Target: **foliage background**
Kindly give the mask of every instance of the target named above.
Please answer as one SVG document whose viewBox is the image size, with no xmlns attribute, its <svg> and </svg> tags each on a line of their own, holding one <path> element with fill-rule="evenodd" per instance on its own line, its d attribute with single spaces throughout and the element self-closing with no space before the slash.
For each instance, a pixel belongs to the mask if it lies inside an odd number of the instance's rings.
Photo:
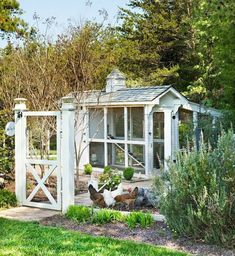
<svg viewBox="0 0 235 256">
<path fill-rule="evenodd" d="M 6 135 L 5 134 L 5 127 L 7 123 L 7 122 L 12 121 L 13 117 L 11 111 L 1 110 L 0 113 L 0 173 L 4 173 L 6 174 L 12 172 L 13 172 L 14 166 L 14 137 L 10 137 Z"/>
<path fill-rule="evenodd" d="M 89 21 L 78 24 L 68 24 L 68 31 L 58 36 L 56 42 L 50 41 L 50 36 L 39 32 L 37 28 L 30 28 L 20 17 L 22 11 L 17 1 L 3 0 L 0 5 L 0 13 L 3 18 L 0 22 L 0 31 L 4 36 L 9 38 L 9 44 L 5 49 L 1 49 L 0 58 L 0 91 L 4 107 L 12 106 L 12 99 L 20 95 L 28 98 L 31 109 L 51 109 L 58 105 L 59 98 L 69 92 L 103 88 L 106 76 L 113 68 L 117 67 L 127 75 L 129 86 L 171 84 L 193 101 L 224 109 L 235 109 L 234 101 L 235 95 L 235 48 L 234 44 L 235 36 L 235 4 L 233 0 L 210 1 L 202 0 L 164 0 L 160 1 L 150 0 L 130 0 L 127 8 L 120 8 L 119 23 L 113 26 Z M 49 27 L 53 27 L 55 21 L 52 17 L 42 21 L 35 14 L 35 23 L 44 22 L 47 32 Z M 15 35 L 21 38 L 21 44 L 17 45 L 11 44 L 10 36 Z"/>
</svg>

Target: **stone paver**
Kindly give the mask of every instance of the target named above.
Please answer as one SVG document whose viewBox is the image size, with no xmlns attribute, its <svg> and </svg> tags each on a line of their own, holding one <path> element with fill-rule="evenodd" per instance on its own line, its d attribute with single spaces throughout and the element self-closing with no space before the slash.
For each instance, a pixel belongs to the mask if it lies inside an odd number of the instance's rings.
<svg viewBox="0 0 235 256">
<path fill-rule="evenodd" d="M 128 188 L 134 189 L 135 187 L 142 188 L 150 188 L 152 185 L 153 181 L 151 180 L 140 180 L 136 179 L 132 181 L 127 181 L 123 180 L 122 182 L 124 191 L 125 190 L 128 190 Z"/>
<path fill-rule="evenodd" d="M 21 206 L 23 207 L 18 207 L 0 211 L 0 217 L 6 218 L 8 219 L 12 219 L 24 221 L 39 221 L 44 218 L 47 217 L 49 217 L 59 213 L 59 211 L 55 211 L 51 210 L 43 209 L 29 207 L 25 207 Z"/>
<path fill-rule="evenodd" d="M 87 192 L 88 193 L 83 193 L 75 196 L 75 204 L 78 205 L 92 206 L 93 202 L 91 201 L 89 193 Z"/>
<path fill-rule="evenodd" d="M 18 207 L 0 211 L 0 217 L 11 219 L 26 221 L 39 221 L 44 218 L 46 217 L 50 217 L 59 213 L 61 212 L 57 211 L 30 207 L 26 207 L 22 206 L 23 207 Z M 152 182 L 151 180 L 137 180 L 137 179 L 131 182 L 123 181 L 123 189 L 126 190 L 130 188 L 133 189 L 137 186 L 138 187 L 150 187 Z M 81 193 L 83 194 L 76 195 L 75 198 L 75 204 L 82 205 L 90 206 L 92 205 L 92 201 L 90 199 L 89 193 Z M 89 179 L 90 181 L 90 176 L 85 176 L 80 177 L 82 178 L 88 183 Z"/>
</svg>

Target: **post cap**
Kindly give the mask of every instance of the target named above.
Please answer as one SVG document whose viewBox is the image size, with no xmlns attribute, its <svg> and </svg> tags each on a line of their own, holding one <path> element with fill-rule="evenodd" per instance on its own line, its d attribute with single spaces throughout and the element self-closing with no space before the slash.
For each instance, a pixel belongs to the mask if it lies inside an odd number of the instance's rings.
<svg viewBox="0 0 235 256">
<path fill-rule="evenodd" d="M 27 99 L 23 98 L 16 98 L 15 100 L 14 98 L 15 106 L 14 110 L 26 110 L 26 103 Z"/>
<path fill-rule="evenodd" d="M 64 96 L 66 97 L 62 97 L 61 100 L 62 105 L 61 109 L 64 110 L 74 110 L 76 107 L 75 100 L 74 96 Z"/>
<path fill-rule="evenodd" d="M 21 104 L 26 102 L 28 100 L 24 98 L 17 98 L 15 99 L 14 100 L 15 104 Z"/>
<path fill-rule="evenodd" d="M 66 96 L 61 98 L 62 103 L 74 103 L 75 99 L 73 96 Z"/>
</svg>

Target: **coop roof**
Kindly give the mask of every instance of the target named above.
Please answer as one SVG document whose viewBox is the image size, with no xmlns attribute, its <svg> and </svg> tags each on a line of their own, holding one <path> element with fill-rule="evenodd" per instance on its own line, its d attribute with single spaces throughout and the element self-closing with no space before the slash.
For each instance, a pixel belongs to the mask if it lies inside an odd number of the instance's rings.
<svg viewBox="0 0 235 256">
<path fill-rule="evenodd" d="M 79 98 L 79 93 L 76 93 L 76 94 L 78 101 L 82 102 L 86 104 L 104 104 L 108 103 L 110 104 L 120 102 L 126 103 L 131 102 L 137 102 L 135 103 L 144 102 L 150 102 L 152 101 L 168 90 L 168 89 L 172 87 L 169 85 L 165 85 L 167 86 L 152 86 L 144 87 L 128 88 L 124 88 L 114 92 L 94 91 L 87 91 L 82 93 Z"/>
<path fill-rule="evenodd" d="M 170 85 L 165 85 L 163 86 L 152 86 L 129 88 L 123 88 L 119 90 L 112 92 L 108 92 L 101 90 L 90 91 L 80 92 L 74 92 L 69 94 L 68 96 L 74 96 L 77 101 L 79 105 L 93 106 L 97 106 L 99 105 L 103 106 L 110 105 L 132 105 L 159 104 L 159 99 L 161 99 L 164 95 L 171 94 L 179 100 L 176 104 L 180 104 L 184 108 L 193 111 L 203 113 L 210 113 L 214 116 L 220 116 L 221 112 L 213 108 L 209 108 L 199 104 L 190 101 L 186 98 L 179 92 Z"/>
</svg>

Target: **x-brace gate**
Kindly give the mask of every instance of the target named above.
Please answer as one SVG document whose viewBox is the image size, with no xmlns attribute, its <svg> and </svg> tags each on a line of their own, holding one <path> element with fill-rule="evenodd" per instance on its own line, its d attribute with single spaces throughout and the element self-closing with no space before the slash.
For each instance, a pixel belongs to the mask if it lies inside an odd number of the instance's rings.
<svg viewBox="0 0 235 256">
<path fill-rule="evenodd" d="M 25 122 L 25 128 L 27 125 L 27 119 L 30 117 L 56 117 L 56 142 L 57 148 L 55 158 L 55 160 L 41 159 L 37 159 L 30 157 L 27 153 L 29 145 L 27 143 L 27 137 L 25 140 L 25 147 L 24 154 L 25 156 L 23 160 L 24 162 L 24 169 L 23 171 L 25 183 L 24 190 L 24 196 L 22 204 L 28 206 L 44 208 L 57 210 L 61 210 L 61 164 L 60 159 L 61 139 L 60 135 L 61 131 L 61 114 L 58 110 L 57 112 L 48 111 L 46 112 L 23 112 L 22 114 L 23 122 Z M 31 175 L 35 181 L 36 186 L 27 194 L 27 184 L 26 180 L 27 178 L 27 174 Z M 55 182 L 54 187 L 56 187 L 56 191 L 53 195 L 45 183 L 53 175 Z M 35 202 L 33 199 L 39 191 L 39 190 L 46 196 L 46 200 L 41 201 L 39 200 Z M 36 166 L 41 166 L 39 167 L 46 169 L 42 177 L 40 177 L 39 172 L 36 168 Z M 27 133 L 24 134 L 27 136 Z"/>
<path fill-rule="evenodd" d="M 60 111 L 54 111 L 32 112 L 28 111 L 26 105 L 26 99 L 22 98 L 15 99 L 15 185 L 15 191 L 17 199 L 20 205 L 59 210 L 66 212 L 69 206 L 74 204 L 74 161 L 75 151 L 74 147 L 75 133 L 75 113 L 76 107 L 75 100 L 72 96 L 68 96 L 61 99 Z M 44 127 L 48 132 L 47 137 L 52 139 L 51 135 L 55 136 L 56 129 L 56 138 L 51 141 L 44 138 L 41 140 L 43 147 L 38 147 L 38 144 L 28 142 L 32 135 L 38 133 L 32 132 L 38 128 L 44 131 Z M 51 121 L 45 125 L 40 123 L 39 118 L 43 122 L 45 118 Z M 53 146 L 56 142 L 56 155 Z M 28 120 L 36 118 L 36 120 L 31 122 Z M 63 148 L 63 154 L 60 153 Z M 29 151 L 29 144 L 31 147 Z M 28 130 L 27 123 L 29 124 Z M 48 156 L 47 152 L 50 152 Z"/>
</svg>

